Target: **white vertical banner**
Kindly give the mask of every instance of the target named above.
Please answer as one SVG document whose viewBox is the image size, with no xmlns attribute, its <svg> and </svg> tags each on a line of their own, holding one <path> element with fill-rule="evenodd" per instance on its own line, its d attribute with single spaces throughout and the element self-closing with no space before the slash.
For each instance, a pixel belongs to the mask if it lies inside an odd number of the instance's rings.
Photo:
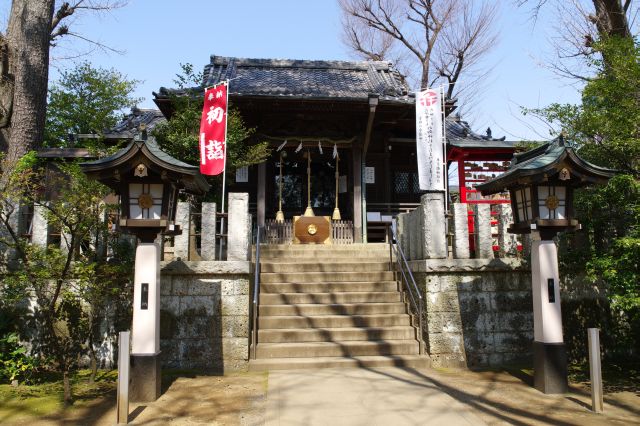
<svg viewBox="0 0 640 426">
<path fill-rule="evenodd" d="M 420 190 L 437 191 L 445 191 L 445 180 L 443 168 L 444 160 L 443 133 L 443 119 L 442 96 L 440 89 L 429 89 L 416 93 L 416 142 L 419 182 Z"/>
</svg>

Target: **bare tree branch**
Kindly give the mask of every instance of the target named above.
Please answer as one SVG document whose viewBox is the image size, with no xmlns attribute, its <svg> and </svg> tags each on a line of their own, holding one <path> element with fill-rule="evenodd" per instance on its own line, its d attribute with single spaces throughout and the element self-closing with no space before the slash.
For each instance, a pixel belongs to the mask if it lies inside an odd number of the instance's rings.
<svg viewBox="0 0 640 426">
<path fill-rule="evenodd" d="M 460 80 L 478 73 L 473 69 L 480 66 L 480 61 L 495 43 L 496 37 L 494 24 L 497 10 L 496 3 L 482 0 L 471 1 L 463 0 L 338 0 L 343 13 L 343 42 L 357 55 L 370 60 L 395 60 L 397 68 L 402 71 L 414 87 L 423 88 L 433 86 L 441 83 L 447 86 L 447 96 L 455 97 L 462 92 L 457 86 Z"/>
</svg>

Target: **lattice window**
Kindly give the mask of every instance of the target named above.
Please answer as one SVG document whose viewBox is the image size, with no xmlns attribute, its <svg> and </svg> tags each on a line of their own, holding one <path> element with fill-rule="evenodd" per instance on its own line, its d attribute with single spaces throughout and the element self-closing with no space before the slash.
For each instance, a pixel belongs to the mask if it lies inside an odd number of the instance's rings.
<svg viewBox="0 0 640 426">
<path fill-rule="evenodd" d="M 394 186 L 396 194 L 405 194 L 409 193 L 409 182 L 410 174 L 407 172 L 396 172 L 394 178 Z"/>
</svg>

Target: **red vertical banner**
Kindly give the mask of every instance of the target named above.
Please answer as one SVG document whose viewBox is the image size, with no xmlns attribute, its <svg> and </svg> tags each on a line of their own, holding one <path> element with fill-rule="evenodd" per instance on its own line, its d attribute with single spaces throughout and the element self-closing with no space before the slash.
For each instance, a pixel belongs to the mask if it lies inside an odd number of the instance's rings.
<svg viewBox="0 0 640 426">
<path fill-rule="evenodd" d="M 203 175 L 217 175 L 223 172 L 225 167 L 226 147 L 227 101 L 227 82 L 206 89 L 200 128 L 199 146 L 200 148 L 200 170 Z"/>
</svg>

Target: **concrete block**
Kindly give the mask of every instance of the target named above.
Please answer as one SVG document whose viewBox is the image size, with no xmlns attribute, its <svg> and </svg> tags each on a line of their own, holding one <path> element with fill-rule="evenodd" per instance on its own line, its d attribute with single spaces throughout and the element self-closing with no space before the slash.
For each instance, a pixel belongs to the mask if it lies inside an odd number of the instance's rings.
<svg viewBox="0 0 640 426">
<path fill-rule="evenodd" d="M 533 312 L 533 301 L 531 292 L 525 291 L 512 291 L 514 292 L 503 293 L 505 292 L 495 294 L 491 301 L 491 309 L 495 311 L 502 312 L 516 311 L 527 312 Z"/>
<path fill-rule="evenodd" d="M 183 296 L 180 300 L 180 317 L 189 316 L 212 316 L 219 315 L 220 309 L 220 298 L 213 296 Z"/>
<path fill-rule="evenodd" d="M 235 338 L 222 337 L 222 346 L 223 358 L 226 360 L 248 360 L 248 339 L 244 338 Z"/>
<path fill-rule="evenodd" d="M 236 295 L 249 295 L 250 293 L 250 283 L 248 279 L 236 279 L 235 281 L 234 290 Z"/>
<path fill-rule="evenodd" d="M 470 253 L 469 240 L 468 209 L 468 205 L 465 203 L 454 203 L 452 209 L 454 218 L 453 223 L 453 257 L 456 259 L 466 259 L 471 257 Z"/>
<path fill-rule="evenodd" d="M 221 316 L 221 320 L 222 336 L 230 338 L 233 337 L 241 337 L 245 338 L 248 337 L 249 329 L 249 317 L 245 315 L 243 316 Z"/>
<path fill-rule="evenodd" d="M 476 242 L 475 250 L 476 258 L 481 258 L 485 259 L 494 257 L 493 250 L 493 241 L 491 229 L 491 207 L 487 204 L 477 204 L 473 206 L 476 213 L 475 220 L 475 244 Z"/>
<path fill-rule="evenodd" d="M 212 261 L 216 259 L 216 241 L 215 237 L 216 231 L 216 203 L 203 202 L 201 208 L 201 257 L 205 260 Z"/>
<path fill-rule="evenodd" d="M 187 294 L 194 296 L 202 295 L 203 296 L 211 296 L 220 297 L 221 293 L 221 281 L 216 279 L 202 278 L 198 279 L 192 279 L 187 282 Z"/>
<path fill-rule="evenodd" d="M 248 193 L 229 193 L 228 226 L 228 243 L 227 260 L 250 260 L 251 251 L 250 248 L 251 217 L 248 210 L 249 198 Z"/>
<path fill-rule="evenodd" d="M 430 354 L 464 354 L 464 346 L 462 334 L 458 333 L 429 333 L 428 337 L 429 351 Z"/>
<path fill-rule="evenodd" d="M 174 237 L 174 258 L 179 258 L 183 260 L 189 260 L 189 244 L 190 222 L 190 203 L 186 202 L 177 202 L 175 223 L 180 226 L 182 231 L 181 234 Z"/>
<path fill-rule="evenodd" d="M 421 196 L 421 203 L 420 207 L 422 218 L 420 231 L 422 246 L 422 258 L 427 259 L 445 259 L 448 255 L 448 247 L 446 235 L 445 200 L 445 193 L 428 193 Z"/>
<path fill-rule="evenodd" d="M 431 293 L 427 294 L 426 301 L 425 299 L 427 312 L 459 312 L 460 307 L 459 305 L 457 292 L 450 292 L 444 293 Z"/>
<path fill-rule="evenodd" d="M 459 282 L 457 283 L 457 287 L 459 292 L 476 292 L 481 291 L 487 274 L 482 274 L 482 276 L 475 274 L 465 274 L 460 276 Z"/>
<path fill-rule="evenodd" d="M 160 302 L 160 308 L 177 316 L 180 312 L 180 297 L 176 296 L 166 295 L 161 295 Z"/>
<path fill-rule="evenodd" d="M 163 276 L 160 281 L 160 286 L 161 296 L 167 296 L 172 294 L 173 281 L 173 277 L 169 276 Z"/>
<path fill-rule="evenodd" d="M 430 333 L 460 333 L 462 330 L 462 325 L 460 321 L 460 317 L 456 315 L 450 315 L 452 313 L 440 312 L 427 313 L 427 319 L 428 329 Z"/>
<path fill-rule="evenodd" d="M 204 316 L 186 316 L 179 319 L 178 324 L 176 338 L 185 339 L 205 339 L 215 337 L 222 337 L 220 317 Z"/>
<path fill-rule="evenodd" d="M 221 314 L 227 316 L 241 316 L 243 315 L 248 316 L 249 312 L 249 295 L 236 295 L 234 296 L 224 296 L 222 299 L 222 305 Z"/>
<path fill-rule="evenodd" d="M 460 305 L 460 309 L 461 313 L 476 312 L 480 313 L 483 312 L 487 312 L 491 310 L 491 302 L 492 298 L 490 294 L 486 293 L 466 292 L 462 292 L 458 294 L 458 300 Z"/>
</svg>

